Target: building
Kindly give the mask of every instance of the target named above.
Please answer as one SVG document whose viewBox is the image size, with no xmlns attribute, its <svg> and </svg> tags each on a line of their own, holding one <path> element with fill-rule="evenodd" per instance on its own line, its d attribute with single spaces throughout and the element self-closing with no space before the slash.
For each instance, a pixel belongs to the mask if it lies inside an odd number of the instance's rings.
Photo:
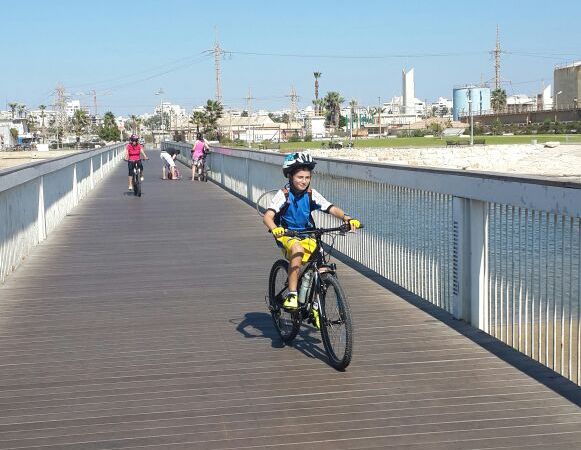
<svg viewBox="0 0 581 450">
<path fill-rule="evenodd" d="M 472 115 L 478 115 L 491 111 L 491 91 L 489 87 L 470 85 L 458 87 L 453 89 L 453 120 L 457 121 L 460 116 L 468 116 L 470 112 L 469 103 L 470 99 L 472 102 Z"/>
<path fill-rule="evenodd" d="M 80 101 L 81 100 L 74 100 L 67 102 L 65 108 L 66 115 L 69 119 L 73 118 L 75 111 L 79 110 L 83 110 L 89 114 L 88 107 L 82 107 Z"/>
<path fill-rule="evenodd" d="M 275 122 L 267 115 L 239 117 L 230 114 L 226 114 L 217 121 L 219 132 L 233 140 L 240 140 L 248 142 L 277 141 L 285 141 L 294 135 L 302 136 L 303 132 L 303 125 L 299 122 L 293 121 L 289 123 L 279 122 Z"/>
<path fill-rule="evenodd" d="M 307 116 L 305 119 L 305 126 L 306 134 L 310 134 L 314 139 L 325 138 L 327 134 L 325 124 L 325 117 L 321 116 L 316 116 Z"/>
<path fill-rule="evenodd" d="M 570 64 L 556 67 L 554 71 L 554 105 L 555 109 L 576 109 L 581 98 L 581 61 Z"/>
<path fill-rule="evenodd" d="M 452 100 L 449 100 L 443 97 L 439 97 L 437 101 L 431 104 L 431 110 L 434 116 L 443 117 L 452 117 L 453 104 Z"/>
<path fill-rule="evenodd" d="M 402 111 L 400 111 L 404 114 L 415 114 L 415 91 L 414 72 L 413 68 L 408 71 L 407 73 L 405 69 L 402 72 Z"/>
<path fill-rule="evenodd" d="M 510 113 L 515 112 L 519 112 L 534 111 L 537 109 L 537 99 L 529 96 L 525 94 L 516 94 L 514 95 L 507 96 L 506 111 Z"/>
<path fill-rule="evenodd" d="M 552 109 L 553 103 L 553 99 L 551 95 L 551 85 L 549 85 L 543 89 L 542 93 L 537 94 L 537 110 L 542 111 L 540 110 L 545 110 Z"/>
</svg>

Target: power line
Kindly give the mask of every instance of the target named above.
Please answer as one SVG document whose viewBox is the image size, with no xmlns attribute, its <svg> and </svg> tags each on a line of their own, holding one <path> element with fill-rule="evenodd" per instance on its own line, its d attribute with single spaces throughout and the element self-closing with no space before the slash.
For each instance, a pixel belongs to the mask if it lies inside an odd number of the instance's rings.
<svg viewBox="0 0 581 450">
<path fill-rule="evenodd" d="M 286 53 L 253 52 L 248 51 L 236 51 L 228 50 L 223 53 L 253 56 L 288 57 L 297 58 L 315 58 L 338 59 L 378 59 L 401 58 L 417 58 L 440 57 L 451 57 L 471 55 L 484 54 L 489 53 L 485 51 L 453 52 L 437 53 L 422 53 L 371 55 L 351 55 L 329 54 L 308 54 Z"/>
</svg>

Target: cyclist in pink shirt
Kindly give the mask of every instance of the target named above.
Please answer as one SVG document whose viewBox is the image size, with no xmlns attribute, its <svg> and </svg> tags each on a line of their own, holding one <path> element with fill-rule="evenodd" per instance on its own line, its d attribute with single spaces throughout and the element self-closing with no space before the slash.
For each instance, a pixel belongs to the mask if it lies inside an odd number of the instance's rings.
<svg viewBox="0 0 581 450">
<path fill-rule="evenodd" d="M 201 172 L 201 167 L 204 162 L 203 160 L 210 149 L 208 144 L 201 133 L 197 133 L 196 140 L 193 146 L 191 151 L 192 159 L 192 181 L 194 181 Z"/>
<path fill-rule="evenodd" d="M 143 182 L 143 166 L 141 162 L 141 157 L 143 154 L 143 159 L 149 159 L 145 153 L 142 146 L 139 144 L 139 140 L 138 135 L 132 134 L 130 138 L 130 142 L 126 146 L 124 159 L 128 161 L 128 190 L 130 191 L 133 189 L 132 184 L 132 176 L 134 164 L 138 166 L 141 172 L 141 179 Z"/>
</svg>

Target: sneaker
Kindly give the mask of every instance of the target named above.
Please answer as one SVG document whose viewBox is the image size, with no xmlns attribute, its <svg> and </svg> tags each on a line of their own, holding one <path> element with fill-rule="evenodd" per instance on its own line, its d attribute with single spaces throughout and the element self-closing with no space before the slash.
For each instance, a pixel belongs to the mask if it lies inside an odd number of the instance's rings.
<svg viewBox="0 0 581 450">
<path fill-rule="evenodd" d="M 297 294 L 288 294 L 285 299 L 282 305 L 284 309 L 291 310 L 296 310 L 298 307 L 298 299 Z"/>
<path fill-rule="evenodd" d="M 128 191 L 132 191 L 133 189 L 130 185 L 128 188 Z"/>
<path fill-rule="evenodd" d="M 311 316 L 312 322 L 314 326 L 317 330 L 320 330 L 320 317 L 319 310 L 317 309 L 312 309 L 311 312 Z"/>
</svg>

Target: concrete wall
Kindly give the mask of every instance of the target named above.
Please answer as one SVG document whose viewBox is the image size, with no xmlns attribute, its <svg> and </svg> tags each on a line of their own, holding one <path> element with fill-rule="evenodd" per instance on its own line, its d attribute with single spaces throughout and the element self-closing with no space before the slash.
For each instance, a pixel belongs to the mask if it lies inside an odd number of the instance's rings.
<svg viewBox="0 0 581 450">
<path fill-rule="evenodd" d="M 4 282 L 7 277 L 31 251 L 34 247 L 44 240 L 49 233 L 54 230 L 64 218 L 110 171 L 123 157 L 124 143 L 38 163 L 34 163 L 11 169 L 0 170 L 0 283 Z"/>
<path fill-rule="evenodd" d="M 577 63 L 579 64 L 555 69 L 554 74 L 554 88 L 553 105 L 558 109 L 562 109 L 577 108 L 579 103 L 581 100 L 581 63 Z M 557 93 L 561 91 L 561 93 L 557 97 Z"/>
<path fill-rule="evenodd" d="M 513 113 L 504 113 L 480 115 L 474 115 L 474 122 L 484 125 L 491 125 L 497 118 L 504 124 L 516 124 L 539 123 L 543 123 L 547 118 L 551 121 L 567 122 L 576 121 L 581 121 L 581 109 L 575 110 L 544 111 Z M 470 118 L 467 116 L 461 116 L 460 120 L 467 123 Z"/>
</svg>

